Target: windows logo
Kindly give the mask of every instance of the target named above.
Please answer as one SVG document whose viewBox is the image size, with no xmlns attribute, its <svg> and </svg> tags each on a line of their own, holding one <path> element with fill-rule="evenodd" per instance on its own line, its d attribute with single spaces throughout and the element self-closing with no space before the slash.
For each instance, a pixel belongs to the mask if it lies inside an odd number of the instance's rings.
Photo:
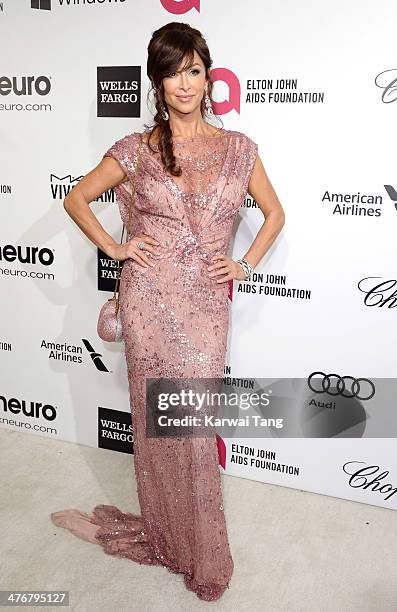
<svg viewBox="0 0 397 612">
<path fill-rule="evenodd" d="M 51 10 L 51 0 L 31 0 L 31 8 L 35 9 L 50 10 Z"/>
</svg>

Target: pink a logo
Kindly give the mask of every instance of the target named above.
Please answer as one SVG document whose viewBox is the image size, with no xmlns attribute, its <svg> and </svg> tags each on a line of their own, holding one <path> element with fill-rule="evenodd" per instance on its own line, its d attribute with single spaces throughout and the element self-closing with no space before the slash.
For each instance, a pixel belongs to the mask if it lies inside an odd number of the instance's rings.
<svg viewBox="0 0 397 612">
<path fill-rule="evenodd" d="M 220 115 L 226 114 L 234 109 L 238 113 L 240 113 L 240 107 L 241 89 L 239 80 L 235 73 L 226 68 L 217 67 L 211 70 L 211 79 L 214 83 L 217 81 L 222 81 L 227 84 L 229 92 L 229 98 L 221 102 L 214 102 L 214 110 L 215 114 Z"/>
<path fill-rule="evenodd" d="M 227 453 L 227 451 L 225 443 L 223 439 L 217 434 L 216 435 L 216 440 L 218 453 L 218 457 L 219 463 L 223 469 L 226 469 Z"/>
<path fill-rule="evenodd" d="M 228 281 L 228 289 L 229 287 L 228 294 L 228 298 L 231 303 L 233 299 L 233 279 Z"/>
<path fill-rule="evenodd" d="M 200 0 L 179 0 L 181 1 L 173 0 L 160 0 L 163 7 L 169 12 L 176 15 L 180 15 L 189 12 L 193 7 L 200 13 Z"/>
</svg>

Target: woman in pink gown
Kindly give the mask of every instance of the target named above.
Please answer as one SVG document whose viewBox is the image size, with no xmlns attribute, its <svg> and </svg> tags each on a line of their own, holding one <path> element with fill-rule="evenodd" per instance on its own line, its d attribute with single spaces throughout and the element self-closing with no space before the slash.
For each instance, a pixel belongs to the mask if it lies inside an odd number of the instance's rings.
<svg viewBox="0 0 397 612">
<path fill-rule="evenodd" d="M 149 49 L 148 74 L 154 84 L 160 85 L 165 73 L 164 92 L 157 86 L 156 127 L 148 143 L 150 131 L 130 133 L 115 142 L 103 157 L 115 159 L 128 179 L 114 187 L 122 220 L 128 224 L 131 201 L 128 181 L 134 181 L 136 188 L 132 225 L 128 229 L 127 240 L 135 244 L 146 239 L 145 267 L 139 257 L 124 258 L 120 281 L 120 304 L 128 377 L 134 441 L 134 464 L 141 515 L 124 512 L 111 505 L 97 505 L 91 515 L 72 509 L 52 513 L 52 520 L 81 538 L 100 544 L 107 554 L 125 557 L 142 564 L 161 565 L 174 572 L 183 574 L 186 586 L 204 600 L 217 600 L 228 587 L 234 568 L 226 527 L 216 437 L 146 437 L 146 378 L 223 378 L 229 321 L 229 279 L 245 279 L 244 267 L 226 256 L 238 210 L 244 200 L 257 155 L 257 144 L 241 132 L 214 128 L 203 119 L 210 91 L 206 89 L 211 61 L 205 42 L 197 31 L 184 24 L 173 23 L 154 33 Z M 170 122 L 182 130 L 188 117 L 199 127 L 200 133 L 186 137 L 173 135 Z M 176 79 L 172 76 L 186 58 L 202 72 L 200 78 L 192 69 L 187 76 L 185 68 Z M 191 100 L 176 100 L 173 96 L 193 93 Z M 162 132 L 156 143 L 153 134 Z M 171 170 L 180 166 L 182 173 Z"/>
</svg>

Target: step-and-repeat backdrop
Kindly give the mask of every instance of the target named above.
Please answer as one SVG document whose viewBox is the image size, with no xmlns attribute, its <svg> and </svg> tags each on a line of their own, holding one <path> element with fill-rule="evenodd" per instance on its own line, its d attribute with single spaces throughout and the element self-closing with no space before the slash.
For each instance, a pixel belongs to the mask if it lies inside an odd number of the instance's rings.
<svg viewBox="0 0 397 612">
<path fill-rule="evenodd" d="M 13 430 L 132 454 L 133 446 L 124 345 L 101 342 L 96 330 L 99 308 L 112 294 L 117 267 L 87 239 L 63 209 L 63 199 L 80 178 L 100 162 L 103 154 L 116 140 L 150 122 L 152 108 L 146 69 L 147 46 L 153 30 L 171 21 L 184 21 L 201 30 L 209 45 L 213 59 L 215 109 L 225 128 L 243 131 L 258 144 L 259 154 L 286 213 L 284 228 L 248 282 L 234 282 L 230 292 L 231 321 L 225 379 L 230 386 L 251 388 L 290 377 L 291 382 L 316 380 L 317 387 L 309 403 L 296 401 L 293 428 L 279 428 L 269 421 L 257 436 L 218 437 L 221 471 L 233 475 L 397 510 L 395 345 L 397 190 L 395 138 L 397 110 L 395 36 L 397 9 L 393 1 L 363 5 L 359 0 L 314 3 L 308 1 L 242 0 L 4 0 L 0 2 L 1 51 L 0 98 L 1 143 L 0 274 L 2 305 L 0 344 L 1 372 L 0 425 Z M 232 257 L 243 257 L 264 220 L 258 205 L 248 194 L 236 220 Z M 122 227 L 112 189 L 90 205 L 107 231 L 119 241 Z"/>
</svg>

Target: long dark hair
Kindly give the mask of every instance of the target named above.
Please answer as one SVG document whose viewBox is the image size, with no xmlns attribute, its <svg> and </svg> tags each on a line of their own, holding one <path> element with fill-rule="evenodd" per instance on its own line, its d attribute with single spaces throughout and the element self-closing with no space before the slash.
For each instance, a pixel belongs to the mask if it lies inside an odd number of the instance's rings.
<svg viewBox="0 0 397 612">
<path fill-rule="evenodd" d="M 164 167 L 174 176 L 180 176 L 182 171 L 176 164 L 172 143 L 172 134 L 169 122 L 162 117 L 162 108 L 167 108 L 165 100 L 162 79 L 166 76 L 176 71 L 185 57 L 186 61 L 185 69 L 193 65 L 194 49 L 200 57 L 205 67 L 208 95 L 212 104 L 212 92 L 213 84 L 210 77 L 210 69 L 213 64 L 207 44 L 200 31 L 187 24 L 178 22 L 170 22 L 153 32 L 152 37 L 148 46 L 147 75 L 151 83 L 151 88 L 147 94 L 154 90 L 156 113 L 153 119 L 154 123 L 150 126 L 145 125 L 150 131 L 148 145 L 156 126 L 159 134 L 158 147 Z M 201 114 L 204 119 L 206 113 L 205 95 L 201 102 Z"/>
</svg>

